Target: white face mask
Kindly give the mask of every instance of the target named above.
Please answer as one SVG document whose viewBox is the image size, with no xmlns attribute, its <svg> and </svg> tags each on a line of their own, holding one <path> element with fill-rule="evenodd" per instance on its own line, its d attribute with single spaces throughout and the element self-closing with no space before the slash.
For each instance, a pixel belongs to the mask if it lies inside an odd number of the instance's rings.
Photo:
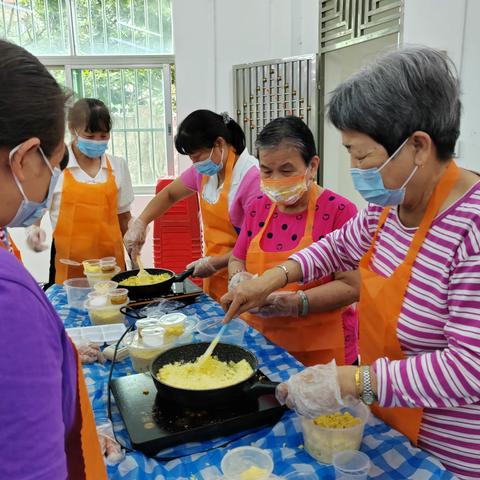
<svg viewBox="0 0 480 480">
<path fill-rule="evenodd" d="M 58 168 L 52 168 L 41 147 L 38 147 L 40 153 L 43 159 L 51 173 L 51 179 L 45 200 L 41 202 L 35 202 L 28 199 L 25 193 L 21 183 L 13 172 L 12 168 L 12 172 L 15 182 L 23 198 L 21 203 L 18 208 L 17 212 L 13 218 L 6 227 L 26 227 L 30 226 L 43 217 L 53 194 L 57 181 L 61 172 Z M 21 145 L 19 145 L 9 152 L 9 162 L 11 167 L 13 154 L 19 149 Z"/>
</svg>

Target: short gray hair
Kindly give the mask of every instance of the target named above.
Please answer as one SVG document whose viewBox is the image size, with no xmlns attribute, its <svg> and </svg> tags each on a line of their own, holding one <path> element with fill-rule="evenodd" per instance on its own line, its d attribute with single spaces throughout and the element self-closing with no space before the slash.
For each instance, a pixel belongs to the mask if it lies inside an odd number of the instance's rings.
<svg viewBox="0 0 480 480">
<path fill-rule="evenodd" d="M 328 116 L 333 125 L 340 130 L 354 130 L 366 134 L 385 147 L 390 156 L 404 140 L 417 130 L 428 133 L 436 147 L 439 158 L 445 160 L 452 156 L 460 130 L 461 103 L 459 97 L 459 84 L 454 65 L 444 53 L 427 47 L 408 47 L 382 55 L 341 84 L 333 91 L 328 107 Z"/>
</svg>

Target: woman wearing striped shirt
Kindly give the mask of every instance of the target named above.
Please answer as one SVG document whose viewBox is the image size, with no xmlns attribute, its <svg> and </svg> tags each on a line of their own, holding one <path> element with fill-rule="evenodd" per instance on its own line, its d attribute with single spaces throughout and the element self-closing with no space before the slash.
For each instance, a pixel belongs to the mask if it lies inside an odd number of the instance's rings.
<svg viewBox="0 0 480 480">
<path fill-rule="evenodd" d="M 371 404 L 374 412 L 417 444 L 439 458 L 449 470 L 462 479 L 480 478 L 480 176 L 457 166 L 452 158 L 460 126 L 459 84 L 449 61 L 438 51 L 418 47 L 405 49 L 385 55 L 347 80 L 334 91 L 329 106 L 329 118 L 341 132 L 342 140 L 350 155 L 354 185 L 370 205 L 340 229 L 292 256 L 287 262 L 266 272 L 259 278 L 243 283 L 223 298 L 227 321 L 236 314 L 262 304 L 270 293 L 290 282 L 309 282 L 337 271 L 359 269 L 361 273 L 360 316 L 360 345 L 362 367 L 325 365 L 310 367 L 278 387 L 277 396 L 301 414 L 312 416 L 338 407 L 339 396 L 354 395 Z"/>
</svg>

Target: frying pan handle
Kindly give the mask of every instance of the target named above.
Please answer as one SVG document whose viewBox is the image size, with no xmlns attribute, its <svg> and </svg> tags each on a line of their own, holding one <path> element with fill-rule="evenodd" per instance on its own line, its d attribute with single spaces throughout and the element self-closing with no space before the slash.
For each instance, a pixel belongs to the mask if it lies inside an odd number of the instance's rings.
<svg viewBox="0 0 480 480">
<path fill-rule="evenodd" d="M 279 382 L 264 381 L 262 382 L 257 382 L 253 384 L 248 388 L 246 393 L 253 395 L 256 397 L 263 395 L 270 394 L 275 394 L 276 388 L 279 384 Z"/>
<path fill-rule="evenodd" d="M 179 274 L 174 277 L 174 283 L 177 283 L 182 282 L 187 278 L 192 275 L 194 271 L 194 267 L 192 267 Z"/>
</svg>

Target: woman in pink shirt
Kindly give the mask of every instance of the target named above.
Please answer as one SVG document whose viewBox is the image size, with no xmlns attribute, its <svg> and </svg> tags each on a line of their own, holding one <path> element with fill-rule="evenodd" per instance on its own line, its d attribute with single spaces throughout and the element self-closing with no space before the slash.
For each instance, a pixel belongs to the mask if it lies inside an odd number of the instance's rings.
<svg viewBox="0 0 480 480">
<path fill-rule="evenodd" d="M 315 181 L 319 161 L 312 133 L 304 122 L 297 117 L 291 116 L 272 120 L 256 138 L 259 155 L 262 193 L 251 203 L 245 216 L 241 231 L 229 262 L 230 289 L 256 274 L 261 275 L 266 269 L 287 259 L 292 254 L 340 227 L 356 214 L 357 210 L 353 203 L 328 189 L 318 186 Z M 330 275 L 315 280 L 304 286 L 292 285 L 288 292 L 274 292 L 263 307 L 244 316 L 245 320 L 275 343 L 285 348 L 306 366 L 335 359 L 340 364 L 353 364 L 357 358 L 357 315 L 350 305 L 357 300 L 359 291 L 358 286 L 357 271 Z"/>
<path fill-rule="evenodd" d="M 252 199 L 259 195 L 258 161 L 248 153 L 245 143 L 245 136 L 240 126 L 225 113 L 220 115 L 208 110 L 197 110 L 187 116 L 180 125 L 175 140 L 175 145 L 178 152 L 191 158 L 193 165 L 178 178 L 157 194 L 136 220 L 131 223 L 124 238 L 126 249 L 134 262 L 145 240 L 147 225 L 156 218 L 160 217 L 178 201 L 198 193 L 202 217 L 205 256 L 187 267 L 194 267 L 193 276 L 204 278 L 204 290 L 217 300 L 227 291 L 227 266 L 231 251 L 234 246 L 244 218 L 246 207 Z"/>
</svg>

